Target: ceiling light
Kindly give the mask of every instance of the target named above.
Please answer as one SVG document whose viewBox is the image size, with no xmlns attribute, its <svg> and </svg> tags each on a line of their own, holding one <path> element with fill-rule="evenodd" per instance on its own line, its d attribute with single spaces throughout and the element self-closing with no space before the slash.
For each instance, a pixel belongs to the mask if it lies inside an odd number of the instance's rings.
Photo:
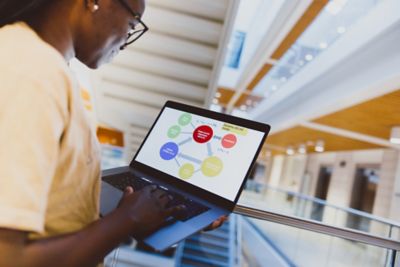
<svg viewBox="0 0 400 267">
<path fill-rule="evenodd" d="M 321 42 L 319 45 L 320 48 L 322 49 L 326 49 L 328 46 L 329 45 L 325 42 Z"/>
<path fill-rule="evenodd" d="M 306 154 L 307 151 L 306 146 L 305 144 L 300 144 L 298 148 L 298 153 L 302 154 Z"/>
<path fill-rule="evenodd" d="M 265 150 L 263 150 L 262 153 L 262 157 L 266 158 L 271 157 L 272 154 L 271 150 L 267 149 Z"/>
<path fill-rule="evenodd" d="M 313 60 L 314 56 L 313 58 L 313 55 L 309 54 L 308 53 L 305 57 L 306 60 L 309 61 Z"/>
<path fill-rule="evenodd" d="M 295 152 L 292 146 L 288 146 L 286 152 L 286 154 L 290 156 L 293 155 L 294 155 Z"/>
<path fill-rule="evenodd" d="M 219 102 L 219 100 L 215 98 L 213 100 L 213 104 L 218 104 Z"/>
<path fill-rule="evenodd" d="M 217 92 L 215 95 L 216 98 L 219 98 L 223 95 L 219 92 Z"/>
<path fill-rule="evenodd" d="M 400 146 L 400 126 L 396 126 L 391 129 L 390 142 L 394 144 L 399 144 Z"/>
<path fill-rule="evenodd" d="M 320 140 L 318 140 L 315 145 L 315 150 L 316 152 L 320 152 L 320 153 L 325 151 L 325 145 L 324 141 Z"/>
</svg>

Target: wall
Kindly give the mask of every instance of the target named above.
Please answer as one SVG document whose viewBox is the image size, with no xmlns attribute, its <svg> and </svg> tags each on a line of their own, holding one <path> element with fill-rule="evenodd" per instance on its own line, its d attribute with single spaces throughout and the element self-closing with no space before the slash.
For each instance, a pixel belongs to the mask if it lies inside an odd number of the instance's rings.
<svg viewBox="0 0 400 267">
<path fill-rule="evenodd" d="M 307 155 L 296 155 L 289 157 L 285 157 L 282 170 L 282 175 L 279 183 L 279 187 L 290 191 L 299 192 L 301 187 L 303 177 L 305 172 L 307 161 Z"/>
<path fill-rule="evenodd" d="M 376 165 L 380 166 L 380 180 L 377 188 L 373 210 L 373 214 L 382 217 L 400 221 L 400 157 L 398 151 L 390 149 L 378 150 L 369 150 L 342 152 L 335 152 L 316 154 L 311 154 L 306 157 L 302 155 L 290 156 L 277 156 L 273 157 L 271 174 L 267 179 L 270 185 L 309 195 L 314 197 L 320 167 L 326 165 L 333 166 L 333 171 L 327 197 L 327 202 L 337 206 L 348 207 L 350 206 L 355 173 L 357 166 L 368 165 Z M 326 209 L 324 216 L 324 221 L 341 225 L 345 224 L 347 216 L 343 211 L 338 213 L 333 209 Z"/>
</svg>

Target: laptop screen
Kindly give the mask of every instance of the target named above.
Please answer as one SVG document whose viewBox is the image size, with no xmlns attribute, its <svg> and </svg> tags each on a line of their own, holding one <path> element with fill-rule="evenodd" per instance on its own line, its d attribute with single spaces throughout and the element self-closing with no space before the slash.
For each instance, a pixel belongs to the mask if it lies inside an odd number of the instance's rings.
<svg viewBox="0 0 400 267">
<path fill-rule="evenodd" d="M 151 131 L 141 149 L 136 156 L 136 161 L 156 169 L 229 200 L 234 201 L 264 136 L 263 132 L 250 129 L 209 118 L 166 107 Z"/>
</svg>

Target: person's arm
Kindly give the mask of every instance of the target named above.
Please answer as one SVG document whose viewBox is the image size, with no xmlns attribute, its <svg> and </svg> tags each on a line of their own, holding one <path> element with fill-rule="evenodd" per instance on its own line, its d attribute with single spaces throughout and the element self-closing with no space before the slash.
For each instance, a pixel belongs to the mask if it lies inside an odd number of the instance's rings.
<svg viewBox="0 0 400 267">
<path fill-rule="evenodd" d="M 126 190 L 118 208 L 107 216 L 102 219 L 95 222 L 79 232 L 32 242 L 27 242 L 27 233 L 19 231 L 4 229 L 0 229 L 0 267 L 37 267 L 48 266 L 67 267 L 94 266 L 102 260 L 109 252 L 129 236 L 140 236 L 159 227 L 164 220 L 174 212 L 182 207 L 165 208 L 169 200 L 167 195 L 164 192 L 153 187 L 148 187 L 141 191 L 134 193 L 131 187 Z"/>
<path fill-rule="evenodd" d="M 27 233 L 23 232 L 4 229 L 0 229 L 0 267 L 23 267 L 56 266 L 62 267 L 73 266 L 94 266 L 98 263 L 115 247 L 125 238 L 129 235 L 130 229 L 134 225 L 129 225 L 129 222 L 125 220 L 116 212 L 109 216 L 92 224 L 88 227 L 76 233 L 42 240 L 31 243 L 27 241 Z"/>
</svg>

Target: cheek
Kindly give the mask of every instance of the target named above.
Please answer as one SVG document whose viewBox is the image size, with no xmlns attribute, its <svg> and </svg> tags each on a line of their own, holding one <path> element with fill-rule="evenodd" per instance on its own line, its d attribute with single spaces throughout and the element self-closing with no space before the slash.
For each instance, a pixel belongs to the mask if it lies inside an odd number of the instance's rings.
<svg viewBox="0 0 400 267">
<path fill-rule="evenodd" d="M 108 35 L 104 32 L 99 32 L 97 36 L 86 41 L 86 47 L 91 47 L 90 51 L 88 51 L 87 56 L 88 61 L 93 65 L 99 66 L 103 64 L 111 61 L 120 51 L 120 47 L 124 44 L 126 40 L 126 36 L 125 32 L 119 32 L 113 31 L 115 32 L 108 32 Z"/>
<path fill-rule="evenodd" d="M 98 59 L 95 61 L 97 61 L 96 65 L 99 66 L 111 62 L 114 58 L 114 57 L 118 55 L 120 51 L 120 46 L 118 42 L 118 45 L 111 47 L 99 55 Z"/>
<path fill-rule="evenodd" d="M 120 51 L 120 47 L 124 44 L 125 40 L 125 38 L 109 38 L 102 46 L 98 51 L 97 56 L 98 59 L 102 64 L 110 62 L 119 52 Z"/>
<path fill-rule="evenodd" d="M 125 43 L 126 39 L 126 34 L 117 34 L 119 35 L 114 35 L 108 38 L 104 44 L 102 51 L 102 52 L 104 55 L 115 56 L 119 51 L 121 46 Z"/>
</svg>

